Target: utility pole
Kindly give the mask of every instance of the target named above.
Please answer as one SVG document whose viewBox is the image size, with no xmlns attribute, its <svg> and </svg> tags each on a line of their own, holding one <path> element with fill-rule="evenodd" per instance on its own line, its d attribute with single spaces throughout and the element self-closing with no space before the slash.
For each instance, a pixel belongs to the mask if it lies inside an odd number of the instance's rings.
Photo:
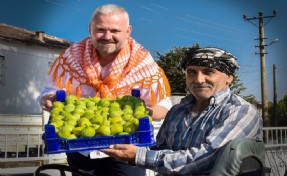
<svg viewBox="0 0 287 176">
<path fill-rule="evenodd" d="M 270 126 L 270 121 L 268 117 L 268 100 L 267 96 L 266 79 L 266 69 L 265 54 L 269 54 L 265 52 L 265 46 L 269 46 L 264 43 L 264 39 L 268 39 L 264 36 L 264 25 L 268 22 L 274 17 L 276 17 L 276 12 L 277 11 L 273 10 L 273 15 L 269 16 L 263 16 L 263 12 L 259 12 L 259 16 L 257 17 L 249 18 L 245 15 L 243 15 L 244 20 L 249 22 L 259 28 L 259 45 L 255 47 L 259 47 L 260 53 L 256 53 L 256 54 L 260 54 L 260 58 L 261 82 L 261 91 L 262 111 L 262 118 L 264 119 L 265 125 L 266 126 Z M 258 20 L 258 25 L 252 22 L 254 20 Z M 264 23 L 264 19 L 269 19 L 265 24 Z"/>
<path fill-rule="evenodd" d="M 273 111 L 274 117 L 273 117 L 275 121 L 275 126 L 279 125 L 278 124 L 277 113 L 277 86 L 276 88 L 277 81 L 276 70 L 276 66 L 277 65 L 273 64 L 273 88 L 274 92 L 272 93 L 274 93 L 273 98 Z"/>
</svg>

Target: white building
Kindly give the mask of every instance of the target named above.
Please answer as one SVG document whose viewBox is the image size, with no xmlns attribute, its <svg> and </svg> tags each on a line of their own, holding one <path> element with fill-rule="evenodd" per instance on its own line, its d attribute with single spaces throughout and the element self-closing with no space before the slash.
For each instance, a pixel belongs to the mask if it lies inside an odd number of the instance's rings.
<svg viewBox="0 0 287 176">
<path fill-rule="evenodd" d="M 71 42 L 52 36 L 46 34 L 42 31 L 31 31 L 16 27 L 1 23 L 0 24 L 0 101 L 0 114 L 36 114 L 41 112 L 40 107 L 36 101 L 36 99 L 46 82 L 47 74 L 49 68 L 54 59 L 66 48 L 70 46 Z"/>
</svg>

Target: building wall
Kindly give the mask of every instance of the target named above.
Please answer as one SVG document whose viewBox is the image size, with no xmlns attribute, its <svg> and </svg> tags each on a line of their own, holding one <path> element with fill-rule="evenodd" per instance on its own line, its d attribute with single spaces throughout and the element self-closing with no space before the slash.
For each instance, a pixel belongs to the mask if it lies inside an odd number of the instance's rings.
<svg viewBox="0 0 287 176">
<path fill-rule="evenodd" d="M 62 49 L 53 49 L 45 47 L 30 45 L 23 43 L 11 41 L 4 41 L 0 39 L 0 54 L 1 58 L 0 71 L 1 76 L 0 83 L 0 114 L 28 114 L 41 113 L 41 110 L 36 100 L 40 92 L 45 84 L 49 67 L 51 63 L 58 56 Z"/>
</svg>

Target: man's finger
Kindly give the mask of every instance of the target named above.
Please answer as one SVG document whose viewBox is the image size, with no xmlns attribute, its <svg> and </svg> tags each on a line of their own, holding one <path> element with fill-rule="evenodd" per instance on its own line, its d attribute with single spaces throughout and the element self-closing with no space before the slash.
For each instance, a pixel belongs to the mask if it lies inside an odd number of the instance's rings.
<svg viewBox="0 0 287 176">
<path fill-rule="evenodd" d="M 112 145 L 108 148 L 112 147 L 113 149 L 120 150 L 124 150 L 128 149 L 129 144 L 114 144 L 116 145 Z"/>
<path fill-rule="evenodd" d="M 44 95 L 41 99 L 41 106 L 43 110 L 50 111 L 52 110 L 53 103 L 56 99 L 55 93 L 51 93 Z"/>
</svg>

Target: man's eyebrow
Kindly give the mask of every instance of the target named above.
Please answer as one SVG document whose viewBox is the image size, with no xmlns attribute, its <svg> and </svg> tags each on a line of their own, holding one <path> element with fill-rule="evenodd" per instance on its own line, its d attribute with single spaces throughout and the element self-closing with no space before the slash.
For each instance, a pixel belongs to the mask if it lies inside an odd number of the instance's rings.
<svg viewBox="0 0 287 176">
<path fill-rule="evenodd" d="M 186 71 L 192 71 L 197 69 L 191 68 L 187 68 Z"/>
<path fill-rule="evenodd" d="M 216 69 L 212 68 L 207 67 L 207 68 L 202 69 L 205 70 L 211 70 L 212 71 Z"/>
</svg>

